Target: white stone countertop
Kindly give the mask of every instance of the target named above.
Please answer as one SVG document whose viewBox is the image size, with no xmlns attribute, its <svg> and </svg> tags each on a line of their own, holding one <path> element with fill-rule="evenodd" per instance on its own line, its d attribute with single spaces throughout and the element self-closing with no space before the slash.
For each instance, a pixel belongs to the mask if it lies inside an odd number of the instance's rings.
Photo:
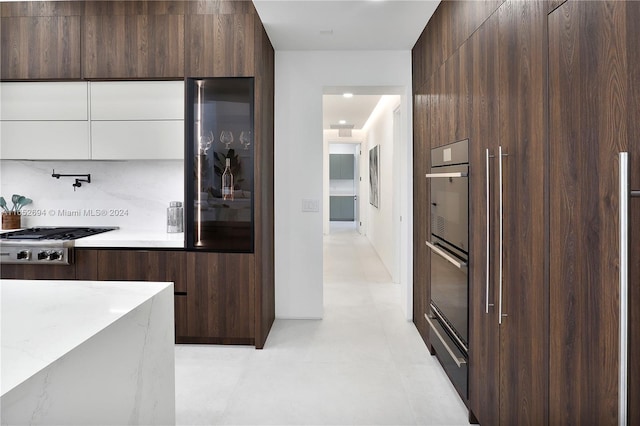
<svg viewBox="0 0 640 426">
<path fill-rule="evenodd" d="M 0 280 L 1 376 L 1 396 L 5 394 L 124 316 L 168 287 L 173 283 L 143 282 L 114 282 L 41 280 Z"/>
<path fill-rule="evenodd" d="M 135 231 L 123 229 L 119 229 L 79 239 L 73 241 L 76 248 L 173 248 L 182 249 L 185 245 L 185 233 L 173 233 L 146 231 Z"/>
</svg>

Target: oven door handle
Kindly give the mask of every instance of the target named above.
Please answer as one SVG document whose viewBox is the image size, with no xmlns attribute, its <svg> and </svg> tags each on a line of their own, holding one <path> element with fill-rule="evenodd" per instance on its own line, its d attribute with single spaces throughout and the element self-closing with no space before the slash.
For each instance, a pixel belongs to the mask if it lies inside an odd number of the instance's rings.
<svg viewBox="0 0 640 426">
<path fill-rule="evenodd" d="M 424 316 L 429 325 L 431 330 L 434 332 L 449 354 L 453 360 L 459 368 L 464 364 L 468 364 L 464 358 L 460 358 L 456 355 L 440 333 L 435 326 L 431 318 L 426 314 Z"/>
<path fill-rule="evenodd" d="M 467 262 L 463 262 L 458 260 L 441 249 L 435 244 L 425 241 L 425 244 L 435 253 L 442 257 L 449 262 L 455 266 L 459 269 L 463 269 L 467 267 Z"/>
<path fill-rule="evenodd" d="M 453 172 L 449 173 L 430 173 L 425 175 L 426 178 L 459 178 L 468 177 L 468 173 L 464 172 Z"/>
</svg>

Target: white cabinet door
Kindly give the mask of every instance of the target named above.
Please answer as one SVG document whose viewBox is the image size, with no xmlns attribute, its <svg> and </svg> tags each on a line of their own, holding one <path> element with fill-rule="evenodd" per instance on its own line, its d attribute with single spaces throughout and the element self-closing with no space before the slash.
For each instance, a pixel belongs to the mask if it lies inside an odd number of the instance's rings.
<svg viewBox="0 0 640 426">
<path fill-rule="evenodd" d="M 90 82 L 91 102 L 91 120 L 182 120 L 184 116 L 184 81 L 129 81 L 125 82 Z"/>
<path fill-rule="evenodd" d="M 182 119 L 173 121 L 92 121 L 91 125 L 92 141 L 92 159 L 98 160 L 137 159 L 184 159 L 184 125 Z"/>
<path fill-rule="evenodd" d="M 67 159 L 82 160 L 90 159 L 89 144 L 89 121 L 1 121 L 0 126 L 1 143 L 0 154 L 0 159 L 17 159 L 40 160 Z"/>
<path fill-rule="evenodd" d="M 0 120 L 88 120 L 88 82 L 5 82 L 0 84 Z"/>
</svg>

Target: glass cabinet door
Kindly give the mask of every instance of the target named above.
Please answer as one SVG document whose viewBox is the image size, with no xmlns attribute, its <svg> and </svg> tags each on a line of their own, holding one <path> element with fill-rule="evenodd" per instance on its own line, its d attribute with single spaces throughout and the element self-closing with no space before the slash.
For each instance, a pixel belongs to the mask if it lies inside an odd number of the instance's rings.
<svg viewBox="0 0 640 426">
<path fill-rule="evenodd" d="M 253 252 L 254 215 L 253 210 L 254 168 L 254 131 L 253 126 L 254 78 L 187 78 L 186 83 L 186 177 L 185 179 L 187 248 L 223 252 Z"/>
</svg>

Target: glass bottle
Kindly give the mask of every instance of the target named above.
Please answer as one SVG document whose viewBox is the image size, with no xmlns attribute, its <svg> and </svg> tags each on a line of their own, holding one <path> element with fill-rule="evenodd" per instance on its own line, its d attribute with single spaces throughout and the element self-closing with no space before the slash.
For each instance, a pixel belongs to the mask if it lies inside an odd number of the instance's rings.
<svg viewBox="0 0 640 426">
<path fill-rule="evenodd" d="M 176 201 L 171 201 L 168 209 L 167 210 L 167 233 L 179 233 L 184 231 L 183 226 L 183 211 L 182 202 Z"/>
<path fill-rule="evenodd" d="M 226 164 L 224 172 L 222 176 L 222 195 L 224 200 L 234 200 L 234 190 L 233 175 L 230 169 L 230 158 L 226 158 Z"/>
</svg>

